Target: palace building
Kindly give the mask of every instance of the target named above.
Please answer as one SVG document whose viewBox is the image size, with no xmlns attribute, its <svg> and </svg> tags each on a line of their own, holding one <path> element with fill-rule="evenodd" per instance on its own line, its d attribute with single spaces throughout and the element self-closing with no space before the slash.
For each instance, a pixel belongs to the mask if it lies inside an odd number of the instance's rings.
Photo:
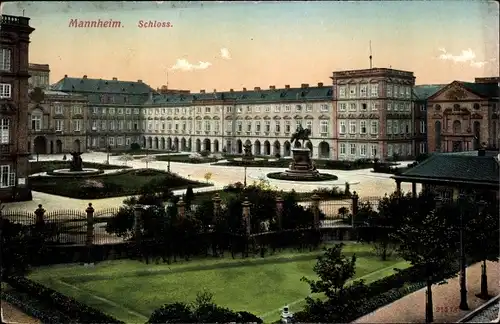
<svg viewBox="0 0 500 324">
<path fill-rule="evenodd" d="M 0 25 L 0 202 L 11 201 L 31 200 L 31 191 L 28 184 L 29 165 L 28 136 L 28 91 L 29 65 L 28 55 L 29 51 L 30 35 L 34 30 L 29 24 L 29 18 L 6 15 L 2 15 Z"/>
</svg>

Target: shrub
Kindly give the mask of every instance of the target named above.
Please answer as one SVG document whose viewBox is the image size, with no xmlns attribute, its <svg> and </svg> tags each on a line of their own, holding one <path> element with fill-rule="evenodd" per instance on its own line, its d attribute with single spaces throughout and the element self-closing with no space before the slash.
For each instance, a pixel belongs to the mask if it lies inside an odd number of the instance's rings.
<svg viewBox="0 0 500 324">
<path fill-rule="evenodd" d="M 276 159 L 280 159 L 281 157 L 280 153 L 276 153 L 275 156 Z"/>
<path fill-rule="evenodd" d="M 16 276 L 8 279 L 8 284 L 18 291 L 23 292 L 38 300 L 43 302 L 53 307 L 58 310 L 62 310 L 77 322 L 82 323 L 124 323 L 98 310 L 86 305 L 82 304 L 70 297 L 64 295 L 54 290 L 23 277 Z"/>
<path fill-rule="evenodd" d="M 137 151 L 141 150 L 140 144 L 136 143 L 131 143 L 130 148 L 131 151 Z"/>
<path fill-rule="evenodd" d="M 330 188 L 325 187 L 321 187 L 313 190 L 313 194 L 317 194 L 323 200 L 334 198 L 346 198 L 346 197 L 345 193 L 341 191 L 338 187 L 334 186 Z"/>
<path fill-rule="evenodd" d="M 200 152 L 200 155 L 203 157 L 208 157 L 211 153 L 211 152 L 207 150 L 204 150 Z"/>
</svg>

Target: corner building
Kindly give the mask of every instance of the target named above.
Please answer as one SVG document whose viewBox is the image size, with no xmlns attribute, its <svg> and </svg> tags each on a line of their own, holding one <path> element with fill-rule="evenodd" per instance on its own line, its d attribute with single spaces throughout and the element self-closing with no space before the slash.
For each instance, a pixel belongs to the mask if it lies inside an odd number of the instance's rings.
<svg viewBox="0 0 500 324">
<path fill-rule="evenodd" d="M 28 57 L 29 51 L 30 35 L 34 30 L 29 24 L 29 18 L 6 15 L 2 15 L 0 25 L 0 202 L 31 200 L 31 192 L 28 182 L 29 167 L 28 136 L 28 94 L 29 62 Z"/>
<path fill-rule="evenodd" d="M 332 110 L 332 88 L 319 83 L 313 87 L 303 83 L 300 88 L 291 88 L 287 85 L 282 90 L 270 85 L 269 90 L 256 87 L 252 90 L 243 89 L 239 91 L 232 90 L 225 92 L 207 92 L 203 89 L 198 93 L 156 94 L 144 104 L 143 108 L 145 132 L 140 145 L 152 149 L 176 149 L 195 152 L 204 151 L 217 152 L 242 153 L 244 144 L 251 144 L 253 155 L 291 156 L 291 136 L 299 125 L 311 130 L 310 140 L 305 145 L 311 149 L 313 158 L 331 158 Z"/>
<path fill-rule="evenodd" d="M 408 157 L 414 155 L 414 106 L 412 102 L 412 96 L 415 79 L 413 72 L 382 68 L 373 68 L 371 69 L 333 72 L 333 130 L 332 135 L 333 159 L 340 160 L 351 160 L 367 158 L 375 158 L 386 159 L 396 157 Z"/>
</svg>

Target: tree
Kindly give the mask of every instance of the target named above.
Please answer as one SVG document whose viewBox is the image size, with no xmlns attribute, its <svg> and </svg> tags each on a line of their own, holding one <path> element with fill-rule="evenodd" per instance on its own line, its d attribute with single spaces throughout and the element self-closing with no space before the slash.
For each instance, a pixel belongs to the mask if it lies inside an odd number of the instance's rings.
<svg viewBox="0 0 500 324">
<path fill-rule="evenodd" d="M 186 192 L 183 199 L 186 204 L 186 209 L 190 210 L 191 208 L 192 201 L 193 201 L 195 196 L 194 195 L 193 189 L 191 185 L 189 185 L 186 190 Z"/>
<path fill-rule="evenodd" d="M 433 322 L 432 288 L 432 285 L 443 281 L 446 277 L 450 275 L 450 266 L 456 264 L 457 240 L 457 217 L 456 209 L 451 205 L 437 206 L 435 196 L 431 193 L 427 191 L 423 191 L 417 198 L 413 199 L 405 210 L 401 210 L 400 219 L 400 223 L 393 236 L 398 245 L 397 250 L 400 255 L 418 269 L 424 272 L 426 277 L 427 291 L 426 316 L 426 322 Z"/>
<path fill-rule="evenodd" d="M 207 182 L 208 183 L 212 177 L 212 173 L 211 172 L 207 172 L 206 174 L 205 172 L 204 178 Z"/>
<path fill-rule="evenodd" d="M 385 196 L 379 200 L 378 210 L 378 214 L 370 220 L 371 225 L 375 227 L 376 235 L 374 246 L 377 253 L 383 261 L 386 261 L 393 247 L 394 239 L 392 235 L 399 226 L 400 215 L 406 211 L 410 205 L 412 197 L 410 193 L 406 195 L 400 195 L 394 193 L 389 196 Z"/>
<path fill-rule="evenodd" d="M 324 293 L 327 298 L 335 298 L 338 296 L 342 296 L 344 291 L 346 282 L 354 277 L 355 271 L 356 257 L 354 254 L 350 259 L 341 253 L 344 244 L 337 244 L 330 248 L 324 248 L 324 254 L 319 256 L 316 264 L 313 269 L 318 276 L 320 280 L 312 280 L 304 277 L 300 280 L 309 283 L 311 289 L 311 293 Z"/>
<path fill-rule="evenodd" d="M 475 213 L 468 217 L 466 225 L 466 238 L 465 242 L 468 255 L 483 261 L 481 277 L 481 291 L 477 296 L 484 299 L 489 299 L 487 280 L 487 260 L 495 262 L 498 262 L 499 240 L 499 226 L 500 228 L 498 213 L 499 206 L 497 200 L 486 203 L 476 216 Z"/>
</svg>

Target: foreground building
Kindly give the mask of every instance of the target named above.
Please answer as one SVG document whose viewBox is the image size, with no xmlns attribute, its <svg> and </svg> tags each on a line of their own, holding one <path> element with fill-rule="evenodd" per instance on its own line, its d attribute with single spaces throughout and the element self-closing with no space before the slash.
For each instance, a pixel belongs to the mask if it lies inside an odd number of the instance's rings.
<svg viewBox="0 0 500 324">
<path fill-rule="evenodd" d="M 428 98 L 427 123 L 429 152 L 455 152 L 477 150 L 484 145 L 488 147 L 499 148 L 499 123 L 498 119 L 499 113 L 498 109 L 499 93 L 499 78 L 476 78 L 474 83 L 469 82 L 455 81 L 449 84 Z"/>
<path fill-rule="evenodd" d="M 375 158 L 386 159 L 396 157 L 408 157 L 414 155 L 414 117 L 412 101 L 412 89 L 415 83 L 413 72 L 382 68 L 334 72 L 332 77 L 333 83 L 333 138 L 332 142 L 333 150 L 333 159 L 344 160 L 352 160 L 366 158 Z"/>
<path fill-rule="evenodd" d="M 0 26 L 0 156 L 0 201 L 31 200 L 31 191 L 27 182 L 29 172 L 28 129 L 28 93 L 29 63 L 28 59 L 30 35 L 34 30 L 29 24 L 30 18 L 2 15 Z"/>
<path fill-rule="evenodd" d="M 256 87 L 252 90 L 245 89 L 238 91 L 232 90 L 225 92 L 207 92 L 203 90 L 198 93 L 167 95 L 154 95 L 143 106 L 145 131 L 142 145 L 154 149 L 176 149 L 197 152 L 206 150 L 212 152 L 242 153 L 244 144 L 251 144 L 253 155 L 270 155 L 291 156 L 290 138 L 299 125 L 311 130 L 310 140 L 305 145 L 311 149 L 313 158 L 331 158 L 330 146 L 332 134 L 332 88 L 320 83 L 313 87 L 303 83 L 300 88 L 291 88 L 287 85 L 282 90 L 270 85 L 269 90 Z"/>
</svg>

